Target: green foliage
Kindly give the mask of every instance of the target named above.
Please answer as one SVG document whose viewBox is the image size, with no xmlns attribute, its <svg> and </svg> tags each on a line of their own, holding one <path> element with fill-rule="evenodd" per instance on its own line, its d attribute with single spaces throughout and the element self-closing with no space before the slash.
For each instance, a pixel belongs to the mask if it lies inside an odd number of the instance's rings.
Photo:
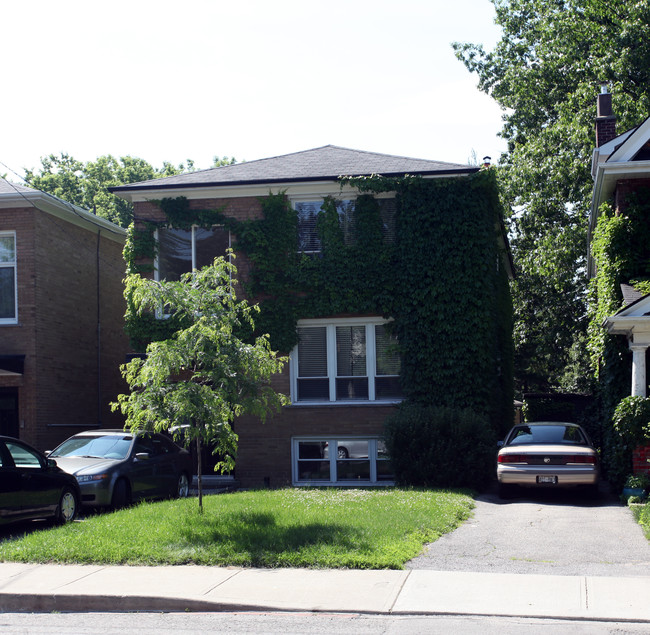
<svg viewBox="0 0 650 635">
<path fill-rule="evenodd" d="M 614 430 L 622 437 L 625 442 L 633 448 L 640 445 L 644 445 L 650 441 L 650 398 L 646 398 L 639 396 L 630 396 L 621 400 L 614 412 L 612 422 Z"/>
<path fill-rule="evenodd" d="M 204 513 L 198 514 L 191 499 L 146 503 L 113 513 L 89 516 L 81 523 L 70 523 L 63 527 L 33 532 L 12 540 L 0 542 L 0 558 L 4 561 L 139 565 L 171 565 L 192 564 L 208 566 L 337 568 L 358 569 L 402 569 L 407 561 L 417 556 L 426 544 L 455 529 L 469 516 L 474 505 L 470 497 L 461 492 L 402 489 L 333 489 L 294 489 L 250 491 L 206 497 Z"/>
<path fill-rule="evenodd" d="M 217 258 L 213 265 L 184 275 L 179 282 L 155 282 L 134 274 L 126 278 L 126 294 L 131 305 L 137 313 L 149 315 L 164 306 L 171 319 L 183 325 L 167 339 L 152 342 L 147 346 L 145 358 L 136 358 L 122 367 L 123 375 L 131 390 L 129 394 L 119 395 L 113 409 L 119 409 L 126 418 L 126 426 L 132 430 L 167 430 L 182 423 L 189 426 L 185 436 L 189 440 L 211 444 L 222 459 L 214 468 L 226 471 L 233 470 L 238 438 L 231 426 L 234 418 L 243 414 L 252 414 L 264 420 L 268 411 L 277 409 L 288 400 L 272 390 L 268 382 L 271 376 L 280 372 L 285 361 L 272 351 L 266 336 L 252 337 L 254 308 L 243 301 L 237 301 L 231 281 L 237 270 L 222 258 Z"/>
<path fill-rule="evenodd" d="M 585 271 L 587 218 L 592 188 L 590 169 L 594 138 L 596 94 L 601 81 L 608 82 L 613 95 L 613 105 L 621 132 L 636 125 L 650 113 L 650 3 L 623 0 L 492 0 L 496 11 L 496 24 L 502 28 L 502 38 L 491 52 L 480 45 L 455 43 L 454 49 L 469 71 L 478 74 L 479 88 L 494 98 L 504 110 L 502 136 L 508 141 L 508 151 L 499 161 L 499 176 L 505 204 L 517 212 L 511 220 L 513 254 L 518 275 L 513 287 L 515 314 L 515 372 L 517 392 L 561 390 L 584 391 L 590 388 L 589 360 L 583 343 L 587 328 Z"/>
<path fill-rule="evenodd" d="M 252 265 L 245 291 L 261 303 L 256 322 L 257 333 L 269 333 L 272 349 L 289 352 L 297 342 L 296 320 L 333 315 L 358 314 L 392 317 L 391 325 L 400 343 L 403 388 L 410 399 L 427 403 L 434 396 L 439 405 L 456 405 L 458 400 L 487 415 L 495 430 L 507 429 L 512 423 L 512 314 L 507 275 L 497 241 L 502 213 L 493 172 L 485 170 L 470 177 L 440 179 L 367 177 L 347 180 L 362 192 L 356 199 L 354 221 L 350 227 L 341 224 L 334 199 L 326 199 L 316 225 L 322 248 L 317 256 L 298 253 L 298 217 L 284 194 L 271 194 L 261 199 L 262 217 L 242 222 L 224 215 L 220 210 L 200 209 L 183 198 L 167 199 L 159 202 L 173 228 L 222 223 L 235 235 L 236 249 L 244 253 Z M 394 240 L 388 239 L 376 194 L 397 191 L 397 214 Z M 135 239 L 130 240 L 127 261 L 130 272 L 142 258 L 151 259 L 150 228 L 145 227 L 139 253 Z M 126 320 L 133 340 L 145 342 L 147 327 L 130 308 Z"/>
<path fill-rule="evenodd" d="M 468 409 L 428 406 L 406 403 L 401 406 L 396 413 L 387 419 L 385 427 L 385 440 L 398 483 L 410 485 L 433 487 L 466 487 L 481 491 L 494 477 L 496 445 L 495 437 L 485 418 Z"/>
<path fill-rule="evenodd" d="M 648 220 L 650 216 L 650 188 L 642 188 L 626 199 L 623 213 L 617 214 L 610 203 L 603 205 L 593 237 L 591 247 L 596 273 L 589 286 L 589 349 L 592 367 L 599 380 L 599 394 L 603 422 L 612 422 L 613 426 L 607 426 L 603 432 L 603 461 L 609 480 L 619 485 L 630 470 L 632 446 L 635 442 L 629 434 L 621 432 L 634 411 L 638 412 L 640 407 L 636 398 L 623 399 L 629 394 L 631 366 L 629 350 L 624 336 L 608 334 L 603 325 L 604 320 L 618 311 L 624 305 L 620 285 L 625 282 L 640 290 L 650 287 L 650 233 Z"/>
<path fill-rule="evenodd" d="M 194 170 L 194 162 L 188 158 L 185 164 L 174 165 L 164 161 L 162 168 L 156 169 L 143 159 L 127 156 L 117 158 L 111 155 L 100 156 L 94 161 L 80 162 L 64 152 L 59 155 L 52 154 L 42 158 L 40 168 L 25 171 L 25 180 L 29 185 L 86 209 L 123 227 L 128 227 L 133 219 L 133 206 L 125 200 L 109 192 L 107 188 L 158 178 L 172 176 Z M 234 158 L 229 159 L 225 157 L 219 159 L 215 157 L 215 167 L 236 162 Z"/>
<path fill-rule="evenodd" d="M 628 476 L 625 482 L 624 487 L 629 488 L 646 490 L 650 489 L 650 475 L 643 473 L 641 474 L 634 474 Z"/>
</svg>

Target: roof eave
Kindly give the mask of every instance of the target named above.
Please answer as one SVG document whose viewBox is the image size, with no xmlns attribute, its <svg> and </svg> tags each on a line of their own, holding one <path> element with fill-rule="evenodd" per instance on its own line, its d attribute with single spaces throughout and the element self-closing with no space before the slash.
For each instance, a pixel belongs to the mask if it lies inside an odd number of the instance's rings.
<svg viewBox="0 0 650 635">
<path fill-rule="evenodd" d="M 152 183 L 148 185 L 132 185 L 116 186 L 108 188 L 110 192 L 119 195 L 135 192 L 165 190 L 195 189 L 266 185 L 273 186 L 301 183 L 330 181 L 336 182 L 343 178 L 353 178 L 361 176 L 372 176 L 373 172 L 364 174 L 348 175 L 327 175 L 304 177 L 299 177 L 288 179 L 286 177 L 217 182 L 211 181 L 188 183 Z M 426 171 L 382 173 L 381 176 L 389 178 L 403 177 L 409 175 L 427 177 L 467 175 L 477 172 L 481 168 L 469 167 Z"/>
</svg>

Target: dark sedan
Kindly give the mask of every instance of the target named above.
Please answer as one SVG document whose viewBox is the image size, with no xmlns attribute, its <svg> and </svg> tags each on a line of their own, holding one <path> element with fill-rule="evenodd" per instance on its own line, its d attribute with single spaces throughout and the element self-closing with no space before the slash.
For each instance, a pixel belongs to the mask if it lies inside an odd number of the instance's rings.
<svg viewBox="0 0 650 635">
<path fill-rule="evenodd" d="M 136 500 L 188 496 L 192 475 L 191 457 L 189 453 L 161 434 L 144 432 L 135 434 L 121 430 L 94 430 L 80 433 L 66 440 L 49 454 L 63 470 L 75 476 L 81 489 L 83 506 L 120 508 Z"/>
<path fill-rule="evenodd" d="M 70 522 L 76 518 L 80 505 L 80 491 L 76 480 L 59 468 L 54 460 L 47 458 L 37 450 L 20 440 L 10 437 L 0 436 L 0 525 L 24 520 L 53 518 L 60 522 Z"/>
</svg>

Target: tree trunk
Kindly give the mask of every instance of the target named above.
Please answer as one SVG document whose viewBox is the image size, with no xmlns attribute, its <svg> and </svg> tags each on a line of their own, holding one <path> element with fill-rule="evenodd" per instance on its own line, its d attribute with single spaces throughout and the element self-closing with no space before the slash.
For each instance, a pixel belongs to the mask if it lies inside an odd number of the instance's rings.
<svg viewBox="0 0 650 635">
<path fill-rule="evenodd" d="M 197 458 L 197 472 L 198 488 L 199 510 L 201 514 L 203 512 L 202 497 L 202 469 L 201 446 L 201 441 L 199 437 L 196 438 Z"/>
</svg>

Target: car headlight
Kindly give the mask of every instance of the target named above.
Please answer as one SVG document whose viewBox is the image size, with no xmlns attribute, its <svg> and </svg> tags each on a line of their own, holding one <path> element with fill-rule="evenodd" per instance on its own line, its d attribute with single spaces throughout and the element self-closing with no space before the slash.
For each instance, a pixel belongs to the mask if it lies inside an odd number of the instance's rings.
<svg viewBox="0 0 650 635">
<path fill-rule="evenodd" d="M 81 484 L 81 483 L 94 482 L 103 480 L 109 477 L 109 474 L 104 473 L 102 474 L 84 475 L 80 475 L 76 476 L 77 481 Z"/>
</svg>

